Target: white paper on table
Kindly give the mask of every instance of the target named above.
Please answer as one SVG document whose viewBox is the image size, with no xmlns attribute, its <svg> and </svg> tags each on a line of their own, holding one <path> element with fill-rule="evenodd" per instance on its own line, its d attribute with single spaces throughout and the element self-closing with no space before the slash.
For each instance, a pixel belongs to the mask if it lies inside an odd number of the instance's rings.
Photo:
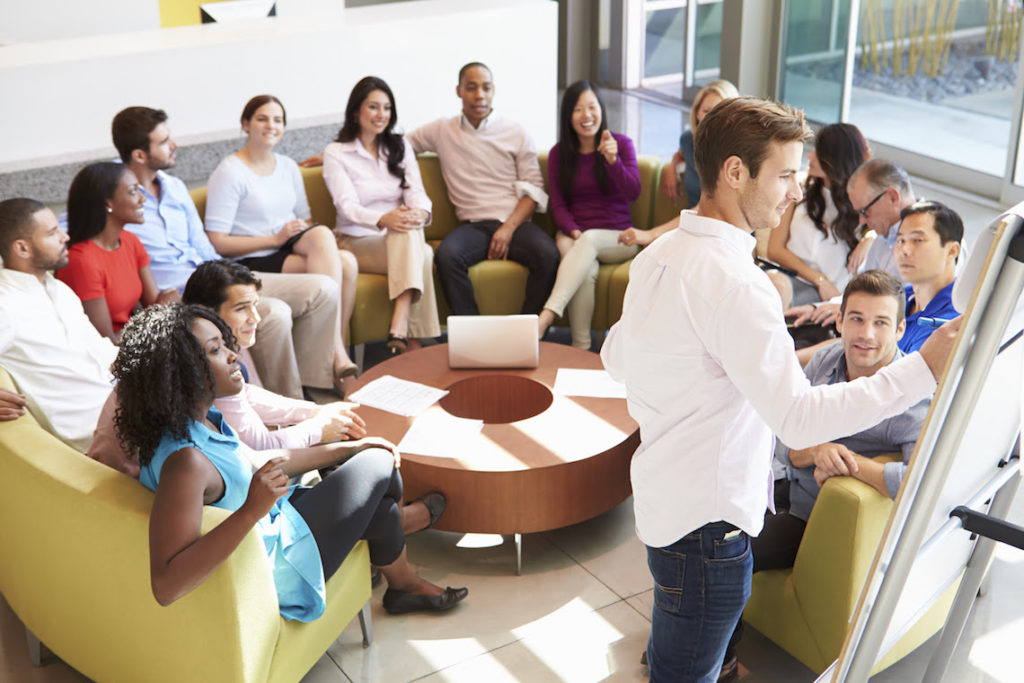
<svg viewBox="0 0 1024 683">
<path fill-rule="evenodd" d="M 419 383 L 399 379 L 388 374 L 371 382 L 346 398 L 346 400 L 404 416 L 413 417 L 421 413 L 450 392 Z"/>
<path fill-rule="evenodd" d="M 416 418 L 397 447 L 400 452 L 404 453 L 442 457 L 458 457 L 477 450 L 473 447 L 482 429 L 483 420 L 461 418 L 451 415 L 442 409 L 430 410 Z"/>
<path fill-rule="evenodd" d="M 626 390 L 625 385 L 616 381 L 604 370 L 576 369 L 560 368 L 557 372 L 553 389 L 553 393 L 557 395 L 610 398 L 626 398 Z"/>
</svg>

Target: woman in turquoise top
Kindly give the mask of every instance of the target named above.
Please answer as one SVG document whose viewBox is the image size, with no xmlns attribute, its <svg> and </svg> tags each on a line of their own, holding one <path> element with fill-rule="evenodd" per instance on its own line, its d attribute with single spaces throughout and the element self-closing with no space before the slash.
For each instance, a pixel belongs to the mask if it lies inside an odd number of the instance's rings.
<svg viewBox="0 0 1024 683">
<path fill-rule="evenodd" d="M 466 596 L 467 589 L 441 588 L 416 576 L 407 561 L 399 507 L 403 492 L 393 445 L 373 438 L 301 449 L 253 452 L 246 450 L 212 404 L 215 397 L 239 393 L 243 383 L 231 330 L 215 313 L 201 306 L 177 305 L 149 307 L 128 321 L 113 369 L 120 406 L 114 423 L 124 444 L 137 450 L 141 467 L 140 482 L 156 492 L 150 523 L 150 565 L 153 594 L 159 603 L 166 606 L 194 589 L 216 570 L 254 526 L 260 533 L 271 561 L 282 617 L 304 621 L 316 619 L 324 612 L 325 584 L 360 537 L 369 541 L 371 562 L 380 568 L 388 583 L 383 606 L 391 613 L 447 610 Z M 289 487 L 288 477 L 334 465 L 338 468 L 313 488 Z M 201 535 L 202 506 L 208 504 L 231 510 L 232 514 L 209 533 Z M 267 460 L 257 469 L 245 458 L 251 455 Z"/>
</svg>

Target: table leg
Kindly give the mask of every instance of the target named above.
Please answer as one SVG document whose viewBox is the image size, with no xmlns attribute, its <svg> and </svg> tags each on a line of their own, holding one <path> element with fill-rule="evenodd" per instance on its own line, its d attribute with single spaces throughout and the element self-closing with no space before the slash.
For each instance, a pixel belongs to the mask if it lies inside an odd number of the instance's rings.
<svg viewBox="0 0 1024 683">
<path fill-rule="evenodd" d="M 522 572 L 522 536 L 519 532 L 514 534 L 515 554 L 515 563 L 516 575 L 520 576 Z"/>
</svg>

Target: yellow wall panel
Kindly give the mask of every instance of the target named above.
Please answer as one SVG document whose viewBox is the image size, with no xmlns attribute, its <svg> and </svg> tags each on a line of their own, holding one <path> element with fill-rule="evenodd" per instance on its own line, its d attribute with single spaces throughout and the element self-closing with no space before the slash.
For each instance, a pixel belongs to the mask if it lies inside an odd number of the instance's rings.
<svg viewBox="0 0 1024 683">
<path fill-rule="evenodd" d="M 159 0 L 160 16 L 161 27 L 166 28 L 179 26 L 194 25 L 201 23 L 199 5 L 209 2 L 220 2 L 225 0 Z"/>
</svg>

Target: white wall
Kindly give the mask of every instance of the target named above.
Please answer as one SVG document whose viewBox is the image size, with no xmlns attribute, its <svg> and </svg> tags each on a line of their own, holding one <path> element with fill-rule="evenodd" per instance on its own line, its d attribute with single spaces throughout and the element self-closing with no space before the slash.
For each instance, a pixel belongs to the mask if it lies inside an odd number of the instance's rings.
<svg viewBox="0 0 1024 683">
<path fill-rule="evenodd" d="M 0 45 L 36 41 L 62 39 L 89 35 L 106 34 L 116 31 L 135 31 L 160 27 L 158 0 L 1 0 L 0 5 Z"/>
<path fill-rule="evenodd" d="M 147 105 L 167 110 L 173 135 L 180 144 L 238 135 L 238 118 L 246 99 L 267 91 L 281 97 L 287 108 L 290 126 L 339 121 L 351 86 L 369 73 L 387 79 L 396 95 L 400 126 L 408 129 L 437 117 L 456 114 L 461 106 L 454 93 L 458 68 L 467 61 L 480 60 L 492 66 L 496 84 L 495 111 L 524 123 L 541 149 L 552 145 L 556 136 L 557 88 L 557 4 L 548 0 L 425 0 L 419 2 L 329 11 L 280 17 L 236 26 L 206 25 L 0 47 L 0 172 L 72 162 L 114 153 L 109 134 L 111 117 L 127 105 Z"/>
</svg>

